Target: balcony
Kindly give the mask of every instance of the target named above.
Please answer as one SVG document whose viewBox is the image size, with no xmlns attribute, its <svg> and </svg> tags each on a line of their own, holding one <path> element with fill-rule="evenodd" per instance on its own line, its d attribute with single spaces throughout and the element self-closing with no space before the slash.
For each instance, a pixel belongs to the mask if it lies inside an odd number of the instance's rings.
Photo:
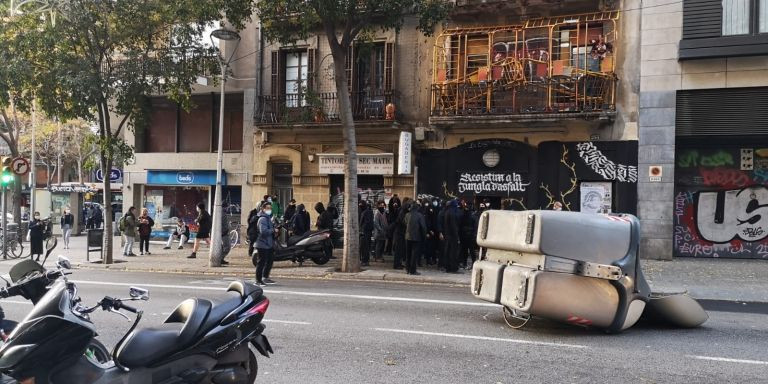
<svg viewBox="0 0 768 384">
<path fill-rule="evenodd" d="M 269 126 L 278 127 L 306 127 L 335 126 L 341 123 L 339 108 L 339 98 L 335 92 L 326 92 L 304 95 L 295 94 L 275 96 L 271 95 L 258 97 L 256 103 L 255 123 L 262 129 Z M 395 92 L 388 91 L 379 93 L 355 92 L 350 94 L 353 117 L 355 122 L 369 125 L 390 126 L 398 120 L 398 113 L 388 116 L 387 111 L 387 105 L 391 104 L 398 105 L 398 98 Z"/>
<path fill-rule="evenodd" d="M 464 122 L 483 122 L 507 124 L 518 122 L 565 120 L 612 120 L 615 115 L 615 95 L 618 78 L 615 73 L 618 11 L 529 20 L 520 25 L 470 28 L 458 28 L 446 31 L 438 37 L 434 55 L 433 80 L 431 86 L 432 105 L 430 123 L 437 125 L 449 125 Z"/>
</svg>

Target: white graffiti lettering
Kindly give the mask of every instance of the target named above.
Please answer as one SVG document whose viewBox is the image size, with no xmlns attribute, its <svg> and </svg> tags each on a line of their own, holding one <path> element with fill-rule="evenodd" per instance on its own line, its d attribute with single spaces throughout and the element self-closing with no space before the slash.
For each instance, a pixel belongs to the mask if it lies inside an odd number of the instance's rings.
<svg viewBox="0 0 768 384">
<path fill-rule="evenodd" d="M 757 241 L 768 237 L 768 213 L 768 189 L 760 186 L 737 190 L 733 190 L 714 192 L 703 192 L 699 193 L 698 203 L 696 215 L 696 224 L 701 237 L 705 240 L 716 243 L 725 243 L 737 238 L 751 242 Z"/>
<path fill-rule="evenodd" d="M 508 196 L 513 192 L 525 192 L 530 183 L 523 182 L 522 175 L 515 173 L 510 174 L 492 173 L 462 173 L 459 178 L 458 187 L 459 193 L 471 192 L 478 194 L 493 192 L 505 192 Z"/>
<path fill-rule="evenodd" d="M 616 180 L 620 182 L 628 182 L 633 183 L 637 182 L 638 176 L 638 169 L 636 166 L 620 164 L 615 163 L 607 158 L 592 142 L 584 142 L 576 145 L 580 157 L 594 172 L 598 174 L 606 180 Z"/>
</svg>

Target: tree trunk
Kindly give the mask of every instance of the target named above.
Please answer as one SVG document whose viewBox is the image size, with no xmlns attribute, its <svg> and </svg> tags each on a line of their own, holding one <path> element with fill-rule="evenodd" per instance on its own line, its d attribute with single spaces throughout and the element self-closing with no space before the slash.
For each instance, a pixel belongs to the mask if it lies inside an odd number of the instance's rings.
<svg viewBox="0 0 768 384">
<path fill-rule="evenodd" d="M 102 261 L 103 259 L 105 264 L 112 264 L 113 262 L 112 242 L 113 238 L 112 226 L 113 220 L 111 201 L 111 184 L 109 176 L 103 178 L 103 196 L 104 218 L 103 216 L 104 224 L 103 249 Z M 109 171 L 112 166 L 112 160 L 103 154 L 102 153 L 100 162 L 103 175 L 109 175 Z"/>
<path fill-rule="evenodd" d="M 360 272 L 358 208 L 357 167 L 356 135 L 345 67 L 345 63 L 348 47 L 344 47 L 338 44 L 335 35 L 328 37 L 331 47 L 334 64 L 334 75 L 342 127 L 345 158 L 345 179 L 343 212 L 344 222 L 344 237 L 343 254 L 341 272 Z"/>
</svg>

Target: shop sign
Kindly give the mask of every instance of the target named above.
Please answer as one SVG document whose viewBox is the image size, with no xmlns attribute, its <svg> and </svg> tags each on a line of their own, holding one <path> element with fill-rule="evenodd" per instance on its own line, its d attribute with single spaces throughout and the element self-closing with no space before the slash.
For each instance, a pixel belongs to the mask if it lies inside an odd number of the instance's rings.
<svg viewBox="0 0 768 384">
<path fill-rule="evenodd" d="M 409 132 L 401 132 L 400 135 L 398 157 L 398 175 L 410 175 L 412 166 L 411 148 L 412 144 L 412 134 Z"/>
<path fill-rule="evenodd" d="M 110 171 L 109 178 L 112 182 L 120 180 L 122 177 L 122 171 L 118 169 L 114 168 L 113 167 Z M 95 173 L 95 179 L 100 182 L 104 181 L 104 179 L 103 174 L 101 169 L 97 169 Z"/>
<path fill-rule="evenodd" d="M 515 173 L 507 173 L 485 172 L 478 173 L 462 172 L 459 177 L 459 181 L 457 186 L 459 194 L 470 193 L 481 195 L 485 194 L 492 195 L 509 195 L 515 192 L 525 192 L 530 183 L 524 181 L 522 175 Z"/>
<path fill-rule="evenodd" d="M 173 185 L 196 186 L 208 186 L 216 184 L 216 171 L 210 170 L 177 171 L 165 170 L 149 170 L 147 173 L 147 185 Z M 222 185 L 226 185 L 226 172 L 222 172 Z"/>
<path fill-rule="evenodd" d="M 382 154 L 357 154 L 358 158 L 357 173 L 365 175 L 392 175 L 394 171 L 394 155 L 390 153 L 384 153 Z M 318 154 L 319 170 L 319 174 L 344 174 L 345 155 L 341 154 Z"/>
<path fill-rule="evenodd" d="M 87 185 L 50 185 L 50 191 L 54 193 L 73 193 L 71 192 L 80 193 L 95 193 L 98 191 L 97 189 Z"/>
</svg>

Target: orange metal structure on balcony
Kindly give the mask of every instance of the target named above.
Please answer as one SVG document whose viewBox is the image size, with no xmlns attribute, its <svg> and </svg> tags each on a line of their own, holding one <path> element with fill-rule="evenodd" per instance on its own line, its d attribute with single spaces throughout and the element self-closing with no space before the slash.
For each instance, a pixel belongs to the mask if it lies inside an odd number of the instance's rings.
<svg viewBox="0 0 768 384">
<path fill-rule="evenodd" d="M 615 109 L 615 96 L 616 84 L 615 65 L 619 47 L 617 43 L 619 11 L 612 11 L 527 20 L 518 25 L 448 29 L 438 36 L 433 56 L 432 117 L 472 115 L 524 115 L 531 118 L 567 114 L 579 114 L 571 117 L 587 118 L 610 115 Z"/>
</svg>

